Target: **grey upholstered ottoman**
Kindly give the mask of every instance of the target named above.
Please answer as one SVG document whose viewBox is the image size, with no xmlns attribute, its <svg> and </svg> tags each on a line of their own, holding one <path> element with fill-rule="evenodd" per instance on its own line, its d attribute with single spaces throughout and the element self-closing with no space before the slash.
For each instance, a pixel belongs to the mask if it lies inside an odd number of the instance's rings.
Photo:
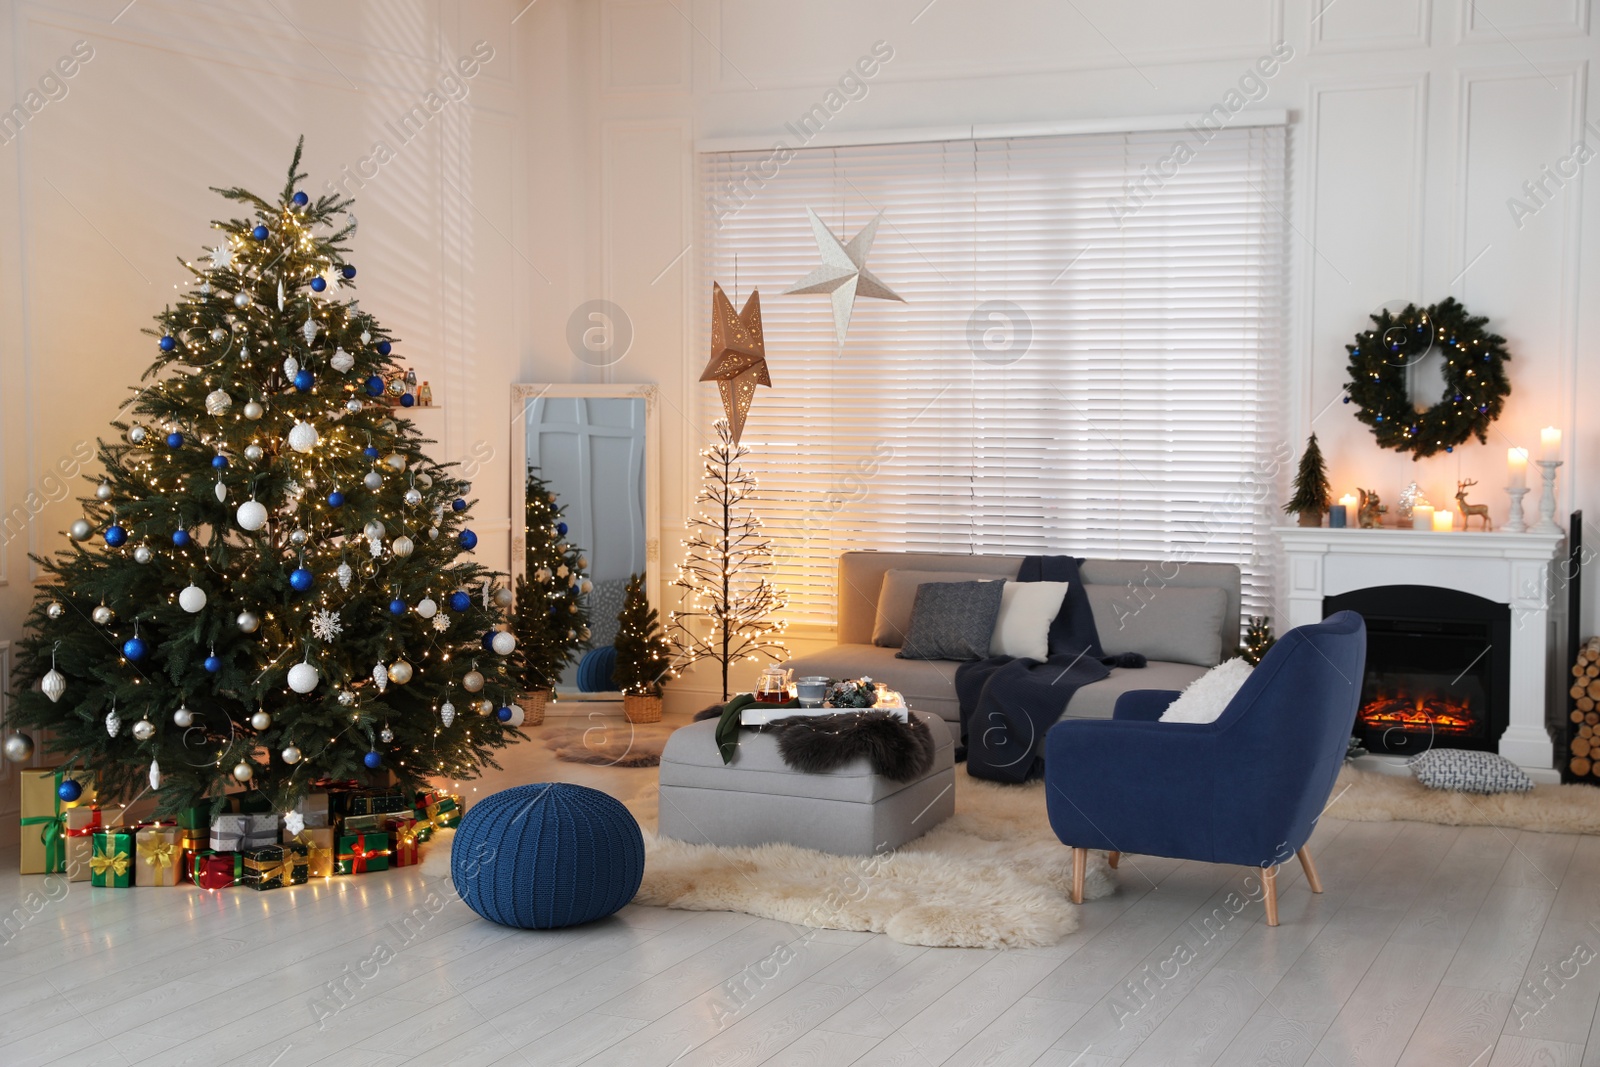
<svg viewBox="0 0 1600 1067">
<path fill-rule="evenodd" d="M 780 842 L 837 854 L 868 855 L 893 849 L 933 828 L 954 812 L 953 742 L 938 715 L 911 711 L 929 729 L 938 747 L 932 768 L 921 779 L 902 783 L 877 776 L 862 757 L 829 774 L 802 773 L 791 768 L 781 759 L 774 735 L 743 730 L 735 761 L 724 766 L 715 741 L 716 720 L 704 720 L 676 730 L 667 741 L 660 762 L 660 835 L 684 841 L 729 846 L 751 846 Z"/>
</svg>

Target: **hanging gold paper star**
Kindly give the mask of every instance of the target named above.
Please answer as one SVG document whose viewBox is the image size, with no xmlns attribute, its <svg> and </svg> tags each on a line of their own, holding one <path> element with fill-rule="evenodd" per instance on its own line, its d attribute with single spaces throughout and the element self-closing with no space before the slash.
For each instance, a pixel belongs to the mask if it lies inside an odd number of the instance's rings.
<svg viewBox="0 0 1600 1067">
<path fill-rule="evenodd" d="M 719 284 L 713 282 L 712 335 L 711 358 L 700 380 L 717 382 L 734 441 L 738 443 L 757 385 L 772 386 L 765 359 L 758 291 L 753 291 L 743 310 L 737 313 Z"/>
</svg>

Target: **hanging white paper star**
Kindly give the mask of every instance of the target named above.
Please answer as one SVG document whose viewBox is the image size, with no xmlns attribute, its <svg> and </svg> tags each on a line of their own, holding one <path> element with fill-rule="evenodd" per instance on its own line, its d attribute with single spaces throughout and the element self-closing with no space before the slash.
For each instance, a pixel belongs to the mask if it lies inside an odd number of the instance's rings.
<svg viewBox="0 0 1600 1067">
<path fill-rule="evenodd" d="M 225 242 L 211 250 L 210 259 L 214 269 L 228 269 L 232 263 L 232 253 L 231 246 Z"/>
<path fill-rule="evenodd" d="M 836 338 L 840 345 L 844 345 L 856 298 L 863 297 L 904 302 L 904 298 L 893 291 L 866 268 L 866 263 L 882 213 L 868 223 L 847 243 L 841 241 L 818 216 L 814 210 L 807 210 L 822 262 L 821 266 L 786 290 L 785 294 L 830 293 L 832 300 Z"/>
</svg>

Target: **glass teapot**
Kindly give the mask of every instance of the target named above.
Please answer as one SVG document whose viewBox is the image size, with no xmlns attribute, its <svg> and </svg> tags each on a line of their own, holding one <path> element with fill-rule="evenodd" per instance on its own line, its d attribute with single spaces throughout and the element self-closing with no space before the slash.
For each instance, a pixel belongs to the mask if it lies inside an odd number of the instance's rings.
<svg viewBox="0 0 1600 1067">
<path fill-rule="evenodd" d="M 790 683 L 792 672 L 778 666 L 771 666 L 761 672 L 755 684 L 754 693 L 755 701 L 763 703 L 785 703 L 789 698 Z"/>
</svg>

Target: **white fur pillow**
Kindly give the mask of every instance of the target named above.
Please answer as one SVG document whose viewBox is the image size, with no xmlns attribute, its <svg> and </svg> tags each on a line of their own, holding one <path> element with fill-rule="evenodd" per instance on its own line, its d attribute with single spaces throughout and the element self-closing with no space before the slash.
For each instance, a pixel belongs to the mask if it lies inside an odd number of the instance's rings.
<svg viewBox="0 0 1600 1067">
<path fill-rule="evenodd" d="M 1241 657 L 1223 661 L 1190 684 L 1160 717 L 1160 722 L 1177 722 L 1203 724 L 1216 721 L 1251 674 L 1253 667 Z"/>
<path fill-rule="evenodd" d="M 1007 580 L 1004 584 L 999 614 L 991 637 L 989 655 L 994 656 L 1012 656 L 1042 661 L 1048 658 L 1048 635 L 1051 624 L 1059 612 L 1069 585 L 1065 582 L 1020 582 Z"/>
</svg>

